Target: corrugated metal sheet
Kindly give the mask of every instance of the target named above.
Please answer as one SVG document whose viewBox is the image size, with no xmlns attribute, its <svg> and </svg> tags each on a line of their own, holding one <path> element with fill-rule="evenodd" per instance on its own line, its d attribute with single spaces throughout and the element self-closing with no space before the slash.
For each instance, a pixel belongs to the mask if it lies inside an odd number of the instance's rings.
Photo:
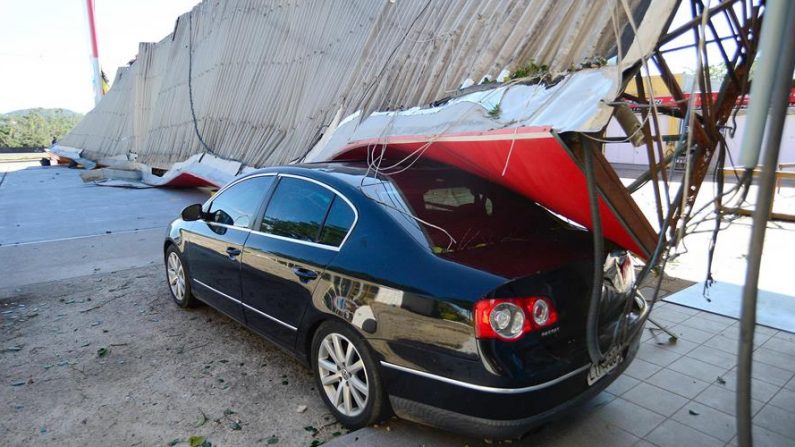
<svg viewBox="0 0 795 447">
<path fill-rule="evenodd" d="M 138 59 L 132 66 L 120 69 L 110 92 L 63 141 L 64 145 L 84 149 L 83 155 L 92 159 L 134 152 L 140 162 L 163 168 L 205 150 L 194 130 L 189 89 L 189 73 L 197 126 L 204 140 L 217 156 L 255 166 L 284 163 L 306 154 L 333 121 L 357 111 L 392 110 L 426 104 L 455 92 L 465 81 L 491 78 L 531 60 L 548 65 L 553 72 L 564 71 L 596 56 L 610 56 L 615 53 L 616 34 L 625 35 L 628 26 L 622 1 L 639 17 L 648 9 L 650 0 L 434 0 L 355 0 L 351 1 L 251 0 L 206 0 L 178 19 L 174 34 L 157 43 L 140 44 Z"/>
</svg>

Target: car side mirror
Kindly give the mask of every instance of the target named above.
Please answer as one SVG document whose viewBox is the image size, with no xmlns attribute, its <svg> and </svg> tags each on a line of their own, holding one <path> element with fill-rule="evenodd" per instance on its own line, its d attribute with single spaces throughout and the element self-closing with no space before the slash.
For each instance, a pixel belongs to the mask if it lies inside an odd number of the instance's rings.
<svg viewBox="0 0 795 447">
<path fill-rule="evenodd" d="M 201 219 L 205 216 L 202 210 L 202 204 L 192 204 L 183 209 L 181 213 L 181 218 L 185 221 L 196 221 Z"/>
</svg>

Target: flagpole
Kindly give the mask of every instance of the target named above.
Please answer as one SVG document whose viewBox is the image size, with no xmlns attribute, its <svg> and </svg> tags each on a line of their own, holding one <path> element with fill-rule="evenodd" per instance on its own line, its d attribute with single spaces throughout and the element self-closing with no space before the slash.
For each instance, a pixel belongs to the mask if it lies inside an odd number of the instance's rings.
<svg viewBox="0 0 795 447">
<path fill-rule="evenodd" d="M 91 59 L 93 74 L 93 81 L 95 97 L 95 105 L 99 103 L 103 96 L 101 70 L 98 60 L 98 49 L 96 29 L 94 14 L 94 0 L 86 0 L 86 5 L 91 47 Z"/>
</svg>

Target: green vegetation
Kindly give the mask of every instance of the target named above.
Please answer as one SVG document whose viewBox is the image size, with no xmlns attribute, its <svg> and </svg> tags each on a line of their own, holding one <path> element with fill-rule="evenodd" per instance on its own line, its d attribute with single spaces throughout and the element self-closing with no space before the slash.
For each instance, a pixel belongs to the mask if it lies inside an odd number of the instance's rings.
<svg viewBox="0 0 795 447">
<path fill-rule="evenodd" d="M 500 104 L 495 104 L 493 108 L 488 111 L 488 115 L 492 118 L 494 119 L 498 119 L 500 117 L 501 113 L 501 108 Z"/>
<path fill-rule="evenodd" d="M 530 78 L 543 80 L 550 77 L 549 66 L 544 64 L 540 65 L 536 64 L 534 60 L 531 59 L 528 63 L 516 69 L 509 77 L 509 79 Z"/>
<path fill-rule="evenodd" d="M 16 111 L 5 114 L 0 114 L 0 148 L 45 148 L 50 146 L 53 137 L 59 139 L 72 130 L 77 123 L 82 119 L 83 115 L 64 109 L 48 109 L 36 108 Z"/>
</svg>

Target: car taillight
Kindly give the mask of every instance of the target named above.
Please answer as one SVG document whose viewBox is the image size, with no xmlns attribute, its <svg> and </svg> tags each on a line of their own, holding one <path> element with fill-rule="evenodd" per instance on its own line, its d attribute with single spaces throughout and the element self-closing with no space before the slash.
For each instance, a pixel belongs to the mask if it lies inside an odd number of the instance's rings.
<svg viewBox="0 0 795 447">
<path fill-rule="evenodd" d="M 556 308 L 550 299 L 546 297 L 527 297 L 525 298 L 497 299 L 489 299 L 478 301 L 474 307 L 475 332 L 477 338 L 495 338 L 507 341 L 515 340 L 527 333 L 545 328 L 555 324 L 558 318 Z"/>
</svg>

